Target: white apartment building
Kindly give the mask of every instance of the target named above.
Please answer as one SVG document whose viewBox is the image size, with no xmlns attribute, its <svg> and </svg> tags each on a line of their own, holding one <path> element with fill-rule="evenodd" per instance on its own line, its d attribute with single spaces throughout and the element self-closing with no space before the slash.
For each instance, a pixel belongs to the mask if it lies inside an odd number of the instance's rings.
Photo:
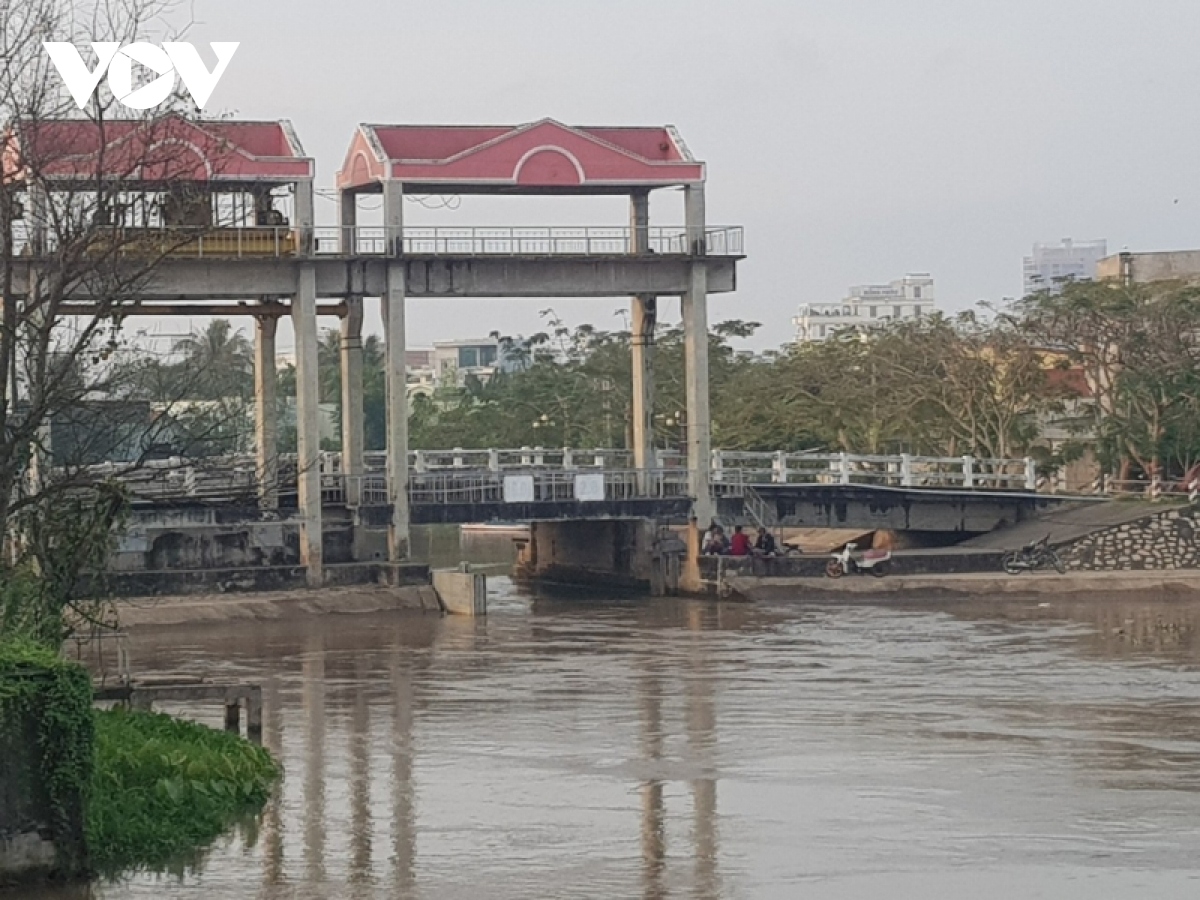
<svg viewBox="0 0 1200 900">
<path fill-rule="evenodd" d="M 914 273 L 887 284 L 863 285 L 852 287 L 843 301 L 835 304 L 802 304 L 793 320 L 796 330 L 796 343 L 822 342 L 839 330 L 847 328 L 866 328 L 889 320 L 912 319 L 933 314 L 936 309 L 933 278 L 928 273 Z"/>
<path fill-rule="evenodd" d="M 1031 256 L 1025 257 L 1023 263 L 1023 289 L 1025 295 L 1046 289 L 1057 291 L 1064 280 L 1089 280 L 1096 277 L 1097 263 L 1107 256 L 1107 241 L 1097 240 L 1076 242 L 1069 238 L 1055 244 L 1035 243 Z"/>
<path fill-rule="evenodd" d="M 462 386 L 470 374 L 485 382 L 498 372 L 507 370 L 511 367 L 502 356 L 499 341 L 493 338 L 475 340 L 434 341 L 431 361 L 435 380 L 440 384 L 455 384 Z"/>
</svg>

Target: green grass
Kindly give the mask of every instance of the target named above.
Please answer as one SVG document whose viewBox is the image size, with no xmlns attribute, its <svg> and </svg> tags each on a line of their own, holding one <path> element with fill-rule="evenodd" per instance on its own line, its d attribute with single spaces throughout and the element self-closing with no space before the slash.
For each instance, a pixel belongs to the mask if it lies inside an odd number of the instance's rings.
<svg viewBox="0 0 1200 900">
<path fill-rule="evenodd" d="M 168 716 L 115 709 L 96 712 L 96 755 L 87 814 L 87 837 L 93 865 L 99 872 L 112 873 L 129 868 L 162 866 L 203 849 L 240 819 L 261 809 L 280 771 L 267 751 L 234 735 Z"/>
</svg>

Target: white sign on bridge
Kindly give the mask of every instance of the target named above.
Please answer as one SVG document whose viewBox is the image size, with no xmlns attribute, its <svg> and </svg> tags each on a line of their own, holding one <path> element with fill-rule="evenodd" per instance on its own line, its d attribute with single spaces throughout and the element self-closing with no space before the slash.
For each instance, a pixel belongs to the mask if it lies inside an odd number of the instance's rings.
<svg viewBox="0 0 1200 900">
<path fill-rule="evenodd" d="M 533 475 L 506 475 L 503 482 L 503 497 L 505 503 L 533 503 L 535 496 Z"/>
<path fill-rule="evenodd" d="M 597 474 L 590 473 L 575 475 L 574 486 L 575 500 L 583 502 L 599 502 L 605 500 L 605 477 L 603 473 Z"/>
</svg>

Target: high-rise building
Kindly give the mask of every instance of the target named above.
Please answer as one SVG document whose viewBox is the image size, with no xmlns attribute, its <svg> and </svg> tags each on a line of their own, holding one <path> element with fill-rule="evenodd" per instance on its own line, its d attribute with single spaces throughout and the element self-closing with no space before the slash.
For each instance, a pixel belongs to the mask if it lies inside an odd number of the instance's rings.
<svg viewBox="0 0 1200 900">
<path fill-rule="evenodd" d="M 930 274 L 908 274 L 888 284 L 863 285 L 852 287 L 843 301 L 833 304 L 802 304 L 792 321 L 796 326 L 796 343 L 823 341 L 840 329 L 871 326 L 888 320 L 911 319 L 932 314 L 935 310 L 934 282 Z"/>
<path fill-rule="evenodd" d="M 1032 255 L 1024 258 L 1024 295 L 1047 289 L 1057 291 L 1066 280 L 1089 280 L 1095 278 L 1097 263 L 1107 255 L 1107 241 L 1101 240 L 1076 242 L 1068 238 L 1056 244 L 1034 244 Z"/>
</svg>

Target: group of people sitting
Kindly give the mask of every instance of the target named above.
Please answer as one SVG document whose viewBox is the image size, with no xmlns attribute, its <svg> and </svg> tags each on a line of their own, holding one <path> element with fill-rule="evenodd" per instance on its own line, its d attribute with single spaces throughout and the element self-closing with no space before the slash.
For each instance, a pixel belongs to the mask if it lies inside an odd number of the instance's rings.
<svg viewBox="0 0 1200 900">
<path fill-rule="evenodd" d="M 760 527 L 754 540 L 744 532 L 742 525 L 735 526 L 732 537 L 727 536 L 719 523 L 713 522 L 705 533 L 701 549 L 704 555 L 725 555 L 738 557 L 753 556 L 768 556 L 775 555 L 777 551 L 777 544 L 775 539 L 766 528 Z"/>
</svg>

